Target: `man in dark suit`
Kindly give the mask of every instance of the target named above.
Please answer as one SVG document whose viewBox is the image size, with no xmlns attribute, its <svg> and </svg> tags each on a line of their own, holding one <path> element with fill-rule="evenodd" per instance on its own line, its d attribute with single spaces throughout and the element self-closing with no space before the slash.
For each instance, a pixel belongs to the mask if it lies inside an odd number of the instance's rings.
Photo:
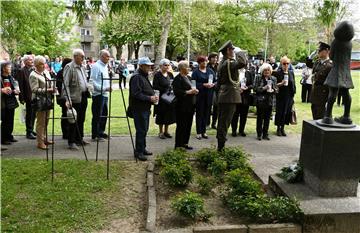
<svg viewBox="0 0 360 233">
<path fill-rule="evenodd" d="M 231 42 L 232 41 L 227 41 L 219 50 L 223 55 L 223 59 L 220 63 L 218 69 L 218 81 L 217 85 L 219 85 L 218 102 L 218 110 L 219 114 L 217 131 L 218 151 L 222 150 L 225 145 L 227 132 L 233 117 L 234 113 L 236 109 L 236 104 L 241 103 L 241 93 L 239 75 L 238 70 L 246 66 L 247 60 L 245 54 L 241 52 L 237 53 L 235 58 L 234 47 Z"/>
<path fill-rule="evenodd" d="M 17 82 L 18 80 L 20 90 L 19 99 L 21 104 L 25 104 L 26 110 L 26 137 L 29 139 L 36 139 L 36 134 L 33 130 L 36 116 L 36 112 L 33 108 L 32 110 L 31 104 L 32 94 L 30 86 L 29 79 L 30 74 L 33 70 L 33 56 L 31 55 L 24 55 L 23 60 L 25 66 L 18 71 L 16 76 Z"/>
<path fill-rule="evenodd" d="M 310 95 L 310 100 L 312 104 L 311 106 L 312 114 L 314 120 L 321 119 L 323 118 L 325 111 L 325 106 L 328 96 L 329 91 L 327 86 L 324 85 L 325 80 L 333 65 L 332 61 L 329 58 L 330 47 L 327 43 L 319 42 L 318 55 L 318 60 L 313 64 L 308 58 L 307 65 L 311 68 L 313 68 L 312 74 L 313 82 L 312 91 Z"/>
</svg>

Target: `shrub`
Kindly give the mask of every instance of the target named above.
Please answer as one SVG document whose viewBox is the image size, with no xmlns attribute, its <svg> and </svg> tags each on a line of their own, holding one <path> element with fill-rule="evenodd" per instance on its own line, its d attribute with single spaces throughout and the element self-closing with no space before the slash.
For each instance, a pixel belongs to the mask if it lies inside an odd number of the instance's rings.
<svg viewBox="0 0 360 233">
<path fill-rule="evenodd" d="M 213 162 L 208 166 L 208 170 L 210 171 L 212 175 L 219 179 L 222 179 L 222 177 L 226 170 L 227 166 L 227 162 L 219 158 L 215 158 Z"/>
<path fill-rule="evenodd" d="M 236 169 L 231 171 L 226 174 L 225 179 L 225 183 L 228 187 L 230 191 L 234 195 L 257 196 L 255 195 L 263 194 L 263 191 L 259 182 L 255 180 L 254 179 L 248 172 L 240 170 L 239 168 Z"/>
<path fill-rule="evenodd" d="M 180 160 L 180 161 L 174 164 L 165 164 L 162 168 L 160 174 L 161 177 L 164 178 L 167 183 L 171 186 L 178 187 L 182 187 L 188 185 L 191 181 L 193 176 L 192 172 L 192 168 L 190 164 L 187 160 Z"/>
<path fill-rule="evenodd" d="M 171 150 L 167 151 L 158 156 L 156 160 L 157 161 L 159 165 L 164 166 L 170 164 L 175 164 L 179 163 L 183 160 L 186 160 L 188 156 L 186 151 L 182 148 L 177 148 L 179 149 Z"/>
<path fill-rule="evenodd" d="M 171 202 L 171 208 L 178 214 L 185 217 L 192 218 L 192 219 L 199 218 L 207 220 L 210 216 L 210 215 L 205 212 L 204 209 L 204 202 L 202 198 L 196 193 L 194 193 L 189 191 L 184 192 L 186 193 L 181 193 L 174 197 Z"/>
<path fill-rule="evenodd" d="M 215 183 L 213 179 L 209 178 L 211 177 L 198 176 L 196 182 L 197 180 L 197 185 L 199 189 L 199 192 L 204 195 L 208 195 L 211 191 Z"/>
<path fill-rule="evenodd" d="M 200 164 L 201 167 L 205 169 L 217 158 L 219 157 L 219 154 L 217 150 L 216 149 L 204 148 L 196 153 L 195 156 Z"/>
<path fill-rule="evenodd" d="M 231 148 L 226 148 L 223 150 L 221 152 L 220 156 L 226 161 L 228 166 L 227 169 L 229 170 L 233 170 L 237 168 L 244 169 L 248 170 L 250 167 L 248 160 L 249 155 L 245 152 L 244 152 L 242 148 L 238 147 L 233 148 L 229 147 Z"/>
</svg>

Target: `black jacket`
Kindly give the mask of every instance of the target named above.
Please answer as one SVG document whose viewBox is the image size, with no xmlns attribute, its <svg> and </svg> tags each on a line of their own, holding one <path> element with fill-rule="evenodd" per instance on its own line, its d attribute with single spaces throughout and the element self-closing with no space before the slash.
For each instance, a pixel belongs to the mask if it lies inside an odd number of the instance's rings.
<svg viewBox="0 0 360 233">
<path fill-rule="evenodd" d="M 152 105 L 151 98 L 155 94 L 152 86 L 148 78 L 148 74 L 147 74 L 140 69 L 138 69 L 131 78 L 130 80 L 130 84 L 129 105 L 133 110 L 138 111 L 149 111 Z"/>
<path fill-rule="evenodd" d="M 178 74 L 175 78 L 173 82 L 173 89 L 174 93 L 176 96 L 177 100 L 176 105 L 176 109 L 185 112 L 189 112 L 193 111 L 195 106 L 196 100 L 196 95 L 188 95 L 187 96 L 186 91 L 191 89 L 191 84 L 190 77 L 184 77 L 180 75 L 182 74 Z"/>
</svg>

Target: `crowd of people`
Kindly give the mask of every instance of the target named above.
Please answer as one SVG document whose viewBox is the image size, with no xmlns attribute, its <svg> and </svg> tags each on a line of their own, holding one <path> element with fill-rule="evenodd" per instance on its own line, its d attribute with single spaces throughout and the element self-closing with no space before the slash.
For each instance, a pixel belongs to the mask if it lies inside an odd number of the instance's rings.
<svg viewBox="0 0 360 233">
<path fill-rule="evenodd" d="M 159 128 L 159 139 L 173 138 L 169 129 L 169 125 L 176 123 L 175 148 L 193 149 L 189 142 L 194 115 L 196 127 L 196 139 L 205 140 L 209 137 L 206 131 L 209 127 L 217 130 L 218 150 L 224 149 L 228 130 L 231 125 L 232 136 L 246 136 L 245 129 L 250 105 L 256 106 L 256 132 L 258 140 L 270 140 L 269 131 L 270 120 L 274 110 L 277 136 L 286 136 L 285 126 L 290 123 L 296 88 L 294 70 L 288 57 L 282 56 L 279 67 L 272 56 L 267 61 L 255 67 L 249 62 L 245 53 L 232 45 L 229 40 L 216 52 L 211 53 L 207 56 L 197 56 L 198 66 L 189 76 L 190 64 L 185 60 L 178 62 L 178 75 L 172 71 L 170 60 L 162 59 L 157 70 L 153 70 L 154 65 L 148 57 L 138 58 L 138 68 L 131 77 L 129 83 L 129 105 L 126 114 L 133 119 L 136 131 L 135 155 L 140 160 L 146 160 L 152 153 L 146 149 L 146 138 L 149 127 L 152 106 L 154 105 L 153 115 Z M 1 145 L 8 145 L 17 141 L 12 134 L 13 130 L 15 109 L 19 106 L 16 96 L 26 109 L 26 138 L 36 139 L 38 148 L 46 150 L 54 142 L 47 140 L 45 134 L 52 105 L 47 103 L 55 98 L 62 111 L 61 127 L 63 139 L 68 140 L 68 149 L 77 150 L 80 145 L 85 146 L 91 142 L 84 140 L 84 125 L 89 98 L 92 99 L 91 137 L 93 141 L 105 141 L 109 136 L 105 133 L 108 111 L 108 98 L 111 91 L 110 80 L 117 72 L 125 88 L 128 74 L 124 58 L 117 67 L 111 64 L 109 51 L 101 50 L 97 62 L 90 59 L 86 62 L 83 50 L 75 49 L 71 58 L 57 57 L 52 63 L 47 56 L 27 54 L 13 63 L 4 61 L 1 65 Z M 332 65 L 329 55 L 330 46 L 324 43 L 320 43 L 317 60 L 313 62 L 310 56 L 307 62 L 307 67 L 303 69 L 301 83 L 303 84 L 302 101 L 312 103 L 311 109 L 315 120 L 323 117 L 328 90 L 323 83 Z M 34 132 L 34 121 L 37 125 Z"/>
</svg>

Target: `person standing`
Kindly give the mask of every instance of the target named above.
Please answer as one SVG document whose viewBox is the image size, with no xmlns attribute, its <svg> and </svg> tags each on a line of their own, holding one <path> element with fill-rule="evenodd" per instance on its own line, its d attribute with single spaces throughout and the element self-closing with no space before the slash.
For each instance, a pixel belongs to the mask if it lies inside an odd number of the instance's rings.
<svg viewBox="0 0 360 233">
<path fill-rule="evenodd" d="M 175 144 L 175 148 L 184 148 L 191 151 L 194 147 L 189 146 L 189 139 L 190 137 L 192 124 L 196 101 L 196 95 L 200 92 L 196 89 L 196 85 L 192 85 L 190 78 L 188 75 L 189 71 L 189 63 L 186 61 L 182 61 L 178 63 L 179 74 L 175 78 L 173 83 L 173 87 L 177 100 L 175 108 L 176 114 L 176 125 Z"/>
<path fill-rule="evenodd" d="M 195 80 L 196 84 L 196 88 L 200 91 L 196 97 L 196 128 L 197 134 L 196 138 L 200 140 L 202 138 L 206 139 L 209 137 L 206 133 L 206 128 L 210 115 L 211 108 L 213 96 L 213 89 L 215 85 L 216 81 L 215 73 L 211 69 L 207 68 L 207 60 L 205 56 L 200 56 L 196 59 L 199 65 L 198 68 L 196 68 L 192 74 L 192 80 Z"/>
<path fill-rule="evenodd" d="M 213 93 L 212 110 L 212 118 L 211 127 L 212 129 L 216 129 L 216 124 L 218 116 L 218 107 L 217 102 L 218 90 L 217 85 L 215 85 Z M 207 67 L 212 70 L 215 74 L 215 79 L 217 79 L 218 58 L 218 54 L 214 52 L 213 52 L 209 54 L 208 59 L 208 63 Z M 209 125 L 210 123 L 210 117 L 209 115 L 208 124 Z"/>
<path fill-rule="evenodd" d="M 120 63 L 116 69 L 116 72 L 119 76 L 119 82 L 120 84 L 119 83 L 120 87 L 122 82 L 123 82 L 123 88 L 126 89 L 126 79 L 129 74 L 129 71 L 125 62 L 125 59 L 123 58 L 121 58 Z"/>
<path fill-rule="evenodd" d="M 148 77 L 151 70 L 151 66 L 154 65 L 148 57 L 140 57 L 138 63 L 139 67 L 131 78 L 129 84 L 130 88 L 129 99 L 129 108 L 131 109 L 133 117 L 136 130 L 135 147 L 135 156 L 141 161 L 145 161 L 148 159 L 144 156 L 151 155 L 153 154 L 150 151 L 146 150 L 146 138 L 149 127 L 149 119 L 151 111 L 150 110 L 152 104 L 157 104 L 159 100 L 159 96 L 156 95 Z"/>
<path fill-rule="evenodd" d="M 312 86 L 312 82 L 311 77 L 312 69 L 308 67 L 308 64 L 303 68 L 302 73 L 302 77 L 301 81 L 302 89 L 301 95 L 302 103 L 308 103 L 310 102 L 310 98 Z"/>
<path fill-rule="evenodd" d="M 19 105 L 16 98 L 20 91 L 19 90 L 14 79 L 11 74 L 11 62 L 5 62 L 1 64 L 1 145 L 9 145 L 17 141 L 12 134 L 13 133 L 14 123 L 15 107 L 16 109 Z"/>
<path fill-rule="evenodd" d="M 280 59 L 281 65 L 276 72 L 275 75 L 277 79 L 277 84 L 279 91 L 276 97 L 276 105 L 275 124 L 277 127 L 277 136 L 287 136 L 285 130 L 285 125 L 289 125 L 291 117 L 291 113 L 292 107 L 294 103 L 294 96 L 296 92 L 295 77 L 293 70 L 289 68 L 290 64 L 290 60 L 286 55 Z"/>
<path fill-rule="evenodd" d="M 235 58 L 234 49 L 235 49 L 231 42 L 232 41 L 227 41 L 219 50 L 223 55 L 223 60 L 220 62 L 218 70 L 218 83 L 219 87 L 218 102 L 218 106 L 219 114 L 217 132 L 218 151 L 221 151 L 225 146 L 226 138 L 228 129 L 232 120 L 232 118 L 236 109 L 236 104 L 241 103 L 241 92 L 240 85 L 239 74 L 238 70 L 246 66 L 247 62 L 245 55 L 241 52 L 237 53 Z"/>
<path fill-rule="evenodd" d="M 156 116 L 155 122 L 159 127 L 159 138 L 164 139 L 169 138 L 173 138 L 169 133 L 168 129 L 171 124 L 175 123 L 175 113 L 174 104 L 170 103 L 166 103 L 161 97 L 159 100 L 159 104 L 154 106 L 154 112 Z M 169 72 L 170 65 L 170 61 L 167 59 L 162 59 L 159 64 L 161 69 L 155 73 L 153 81 L 153 88 L 160 91 L 160 97 L 164 94 L 172 91 L 172 83 L 174 78 L 171 72 Z"/>
<path fill-rule="evenodd" d="M 65 100 L 65 105 L 67 109 L 75 109 L 77 117 L 75 123 L 69 123 L 68 128 L 68 148 L 74 150 L 78 150 L 77 145 L 85 145 L 89 144 L 87 141 L 83 140 L 84 134 L 84 125 L 86 113 L 88 102 L 88 84 L 86 78 L 86 71 L 83 65 L 83 61 L 85 56 L 82 49 L 74 49 L 73 54 L 73 61 L 66 65 L 63 71 L 64 87 L 62 91 L 62 94 Z"/>
<path fill-rule="evenodd" d="M 17 74 L 16 78 L 19 84 L 20 91 L 19 98 L 21 104 L 25 104 L 26 112 L 25 122 L 26 124 L 26 138 L 31 139 L 36 139 L 36 134 L 34 131 L 34 124 L 36 116 L 36 110 L 32 108 L 31 102 L 32 96 L 29 80 L 30 73 L 33 71 L 33 56 L 31 55 L 24 55 L 23 59 L 24 65 Z"/>
<path fill-rule="evenodd" d="M 92 66 L 91 70 L 89 83 L 93 85 L 92 101 L 92 139 L 96 141 L 104 141 L 109 136 L 104 133 L 106 125 L 107 119 L 106 117 L 108 113 L 108 98 L 109 94 L 112 90 L 111 86 L 110 88 L 109 72 L 107 64 L 108 64 L 110 57 L 109 51 L 105 50 L 101 50 L 99 55 L 100 59 Z"/>
<path fill-rule="evenodd" d="M 329 92 L 328 87 L 324 83 L 329 73 L 333 66 L 333 62 L 329 58 L 330 49 L 330 45 L 319 41 L 318 54 L 318 60 L 312 63 L 312 59 L 308 59 L 309 66 L 312 67 L 312 90 L 310 94 L 311 109 L 312 113 L 313 120 L 322 119 L 325 113 L 325 107 Z"/>
</svg>

